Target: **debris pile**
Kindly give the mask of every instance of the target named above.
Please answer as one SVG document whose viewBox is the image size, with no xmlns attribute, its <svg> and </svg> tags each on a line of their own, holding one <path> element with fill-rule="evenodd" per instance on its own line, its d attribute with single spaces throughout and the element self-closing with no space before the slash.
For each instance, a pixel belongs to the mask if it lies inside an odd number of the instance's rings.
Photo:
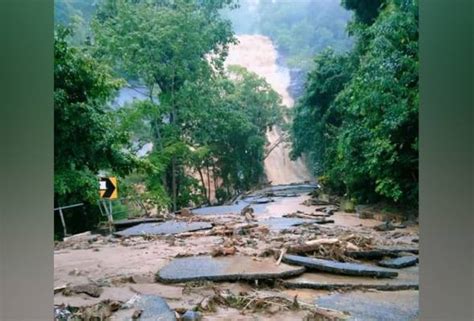
<svg viewBox="0 0 474 321">
<path fill-rule="evenodd" d="M 380 291 L 412 291 L 418 289 L 418 230 L 416 225 L 400 224 L 393 220 L 378 221 L 372 216 L 340 211 L 341 201 L 322 193 L 313 193 L 314 186 L 306 184 L 269 187 L 239 196 L 230 204 L 194 209 L 184 208 L 164 219 L 148 218 L 119 222 L 120 230 L 108 236 L 97 235 L 87 232 L 72 236 L 55 245 L 55 320 L 148 320 L 149 316 L 161 315 L 162 320 L 218 320 L 220 316 L 229 319 L 237 319 L 244 315 L 254 315 L 260 320 L 271 320 L 277 315 L 283 319 L 300 320 L 344 320 L 349 315 L 338 309 L 324 308 L 315 303 L 317 298 L 329 296 L 335 291 L 375 290 Z"/>
</svg>

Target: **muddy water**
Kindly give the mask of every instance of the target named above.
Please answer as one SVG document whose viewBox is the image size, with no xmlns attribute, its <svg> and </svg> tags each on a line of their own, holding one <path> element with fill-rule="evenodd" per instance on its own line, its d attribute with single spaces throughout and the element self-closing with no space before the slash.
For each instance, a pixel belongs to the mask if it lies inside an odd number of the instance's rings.
<svg viewBox="0 0 474 321">
<path fill-rule="evenodd" d="M 264 78 L 281 97 L 284 105 L 288 108 L 292 108 L 294 104 L 294 100 L 290 95 L 288 89 L 290 82 L 290 78 L 289 69 L 277 65 L 277 58 L 278 54 L 271 40 L 267 37 L 260 35 L 242 35 L 238 37 L 239 43 L 231 47 L 229 51 L 229 55 L 226 61 L 226 65 L 238 65 L 242 66 Z M 293 162 L 289 157 L 289 153 L 292 148 L 285 143 L 281 143 L 273 150 L 265 160 L 265 171 L 268 181 L 274 184 L 278 184 L 293 183 L 314 180 L 301 158 Z M 267 131 L 267 136 L 268 146 L 272 146 L 280 140 L 283 135 L 279 127 L 274 126 L 271 131 Z"/>
</svg>

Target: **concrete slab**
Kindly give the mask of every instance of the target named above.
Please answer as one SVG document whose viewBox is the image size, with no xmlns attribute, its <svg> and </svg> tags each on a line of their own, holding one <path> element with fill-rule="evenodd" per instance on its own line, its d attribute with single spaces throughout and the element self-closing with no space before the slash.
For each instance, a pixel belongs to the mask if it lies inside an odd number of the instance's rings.
<svg viewBox="0 0 474 321">
<path fill-rule="evenodd" d="M 366 264 L 344 263 L 336 261 L 313 258 L 295 255 L 285 255 L 283 258 L 283 262 L 303 266 L 314 270 L 337 274 L 359 276 L 365 276 L 381 278 L 388 278 L 395 277 L 399 274 L 395 271 L 394 271 Z"/>
<path fill-rule="evenodd" d="M 405 256 L 397 258 L 383 260 L 379 262 L 378 261 L 378 265 L 383 267 L 392 268 L 398 269 L 416 265 L 418 262 L 418 257 L 416 256 Z"/>
<path fill-rule="evenodd" d="M 314 303 L 319 307 L 348 312 L 350 316 L 347 320 L 356 321 L 411 321 L 416 320 L 419 316 L 419 305 L 418 303 L 419 295 L 418 291 L 411 290 L 407 291 L 387 292 L 372 293 L 370 292 L 357 292 L 339 293 L 316 299 Z"/>
<path fill-rule="evenodd" d="M 215 258 L 208 256 L 197 256 L 195 257 L 180 258 L 173 260 L 159 271 L 156 276 L 158 281 L 164 283 L 174 283 L 203 280 L 218 281 L 255 280 L 262 279 L 273 279 L 290 277 L 300 275 L 305 271 L 304 267 L 297 267 L 284 264 L 276 265 L 274 261 L 270 259 L 259 261 L 254 260 L 250 257 L 244 256 L 220 257 Z"/>
<path fill-rule="evenodd" d="M 269 229 L 278 231 L 279 230 L 287 229 L 289 228 L 307 223 L 315 223 L 318 221 L 309 219 L 291 218 L 280 217 L 278 218 L 271 218 L 264 220 L 258 222 L 259 224 L 267 226 Z"/>
<path fill-rule="evenodd" d="M 289 279 L 284 281 L 283 285 L 288 288 L 304 288 L 318 290 L 328 290 L 347 289 L 351 290 L 360 289 L 374 289 L 382 291 L 415 290 L 419 289 L 418 267 L 409 267 L 399 272 L 398 278 L 384 279 L 368 277 L 337 275 L 326 273 L 305 273 L 298 277 Z"/>
<path fill-rule="evenodd" d="M 159 224 L 153 223 L 145 223 L 134 226 L 119 232 L 116 232 L 115 235 L 122 236 L 129 236 L 152 235 L 156 235 L 175 234 L 200 230 L 208 229 L 213 228 L 211 224 L 207 222 L 190 222 L 190 223 L 178 221 L 169 221 L 164 223 Z"/>
</svg>

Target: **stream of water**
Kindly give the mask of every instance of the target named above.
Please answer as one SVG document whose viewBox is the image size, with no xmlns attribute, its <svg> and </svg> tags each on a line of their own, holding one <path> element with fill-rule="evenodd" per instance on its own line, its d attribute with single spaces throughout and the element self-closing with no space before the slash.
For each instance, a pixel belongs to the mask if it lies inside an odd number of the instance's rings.
<svg viewBox="0 0 474 321">
<path fill-rule="evenodd" d="M 289 69 L 284 66 L 279 66 L 277 62 L 278 53 L 270 38 L 260 35 L 238 35 L 239 44 L 230 46 L 229 55 L 226 61 L 226 65 L 238 65 L 242 66 L 264 78 L 281 97 L 283 105 L 289 108 L 293 107 L 294 101 L 289 92 L 289 88 L 291 81 Z M 280 143 L 269 155 L 265 160 L 265 171 L 268 181 L 272 184 L 283 184 L 296 183 L 314 180 L 303 159 L 292 161 L 289 156 L 291 146 L 287 143 Z M 283 135 L 282 131 L 278 126 L 274 126 L 271 131 L 267 132 L 268 146 L 272 146 L 280 140 Z"/>
</svg>

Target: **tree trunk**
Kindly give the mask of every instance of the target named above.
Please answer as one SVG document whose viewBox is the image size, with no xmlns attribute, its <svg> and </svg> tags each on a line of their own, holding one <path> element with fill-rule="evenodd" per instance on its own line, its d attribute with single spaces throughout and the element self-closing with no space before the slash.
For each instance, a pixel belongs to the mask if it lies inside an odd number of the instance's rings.
<svg viewBox="0 0 474 321">
<path fill-rule="evenodd" d="M 211 190 L 210 175 L 209 165 L 207 165 L 207 175 L 208 187 L 207 185 L 209 198 L 210 200 Z"/>
<path fill-rule="evenodd" d="M 210 194 L 208 195 L 206 186 L 203 174 L 201 168 L 197 168 L 197 170 L 200 176 L 202 187 L 203 185 L 205 197 L 208 203 L 210 203 Z"/>
<path fill-rule="evenodd" d="M 171 176 L 172 180 L 171 184 L 172 190 L 172 199 L 173 211 L 176 212 L 177 210 L 177 191 L 176 172 L 176 158 L 177 157 L 173 156 L 172 161 L 172 165 L 171 172 L 172 170 Z"/>
</svg>

